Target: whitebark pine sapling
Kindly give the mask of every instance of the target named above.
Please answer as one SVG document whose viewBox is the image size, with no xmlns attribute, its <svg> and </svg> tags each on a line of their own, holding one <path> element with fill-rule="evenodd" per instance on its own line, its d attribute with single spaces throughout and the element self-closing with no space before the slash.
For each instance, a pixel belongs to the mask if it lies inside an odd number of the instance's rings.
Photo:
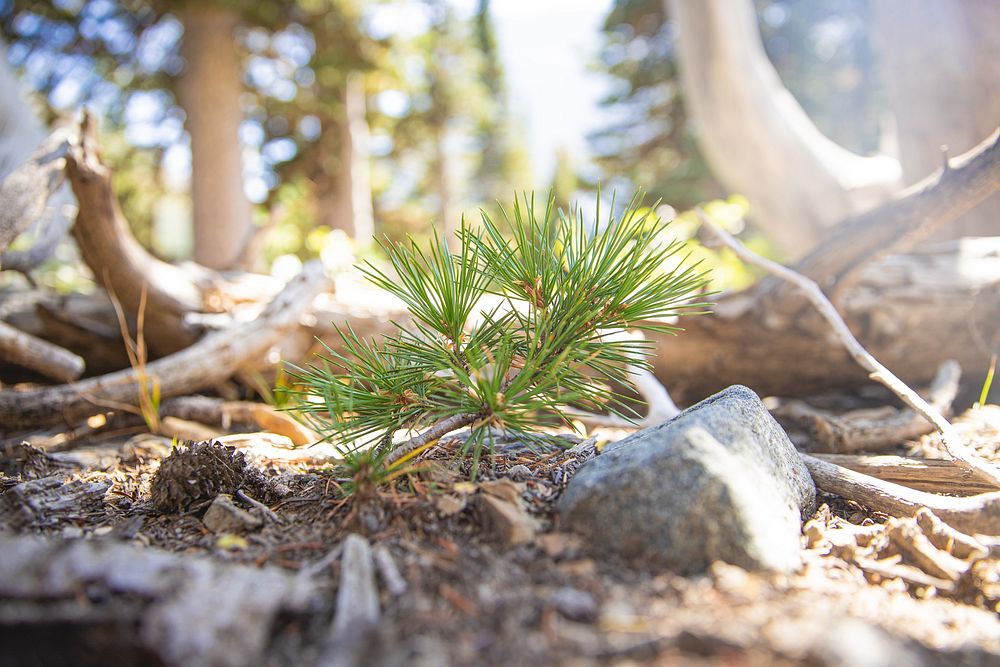
<svg viewBox="0 0 1000 667">
<path fill-rule="evenodd" d="M 408 307 L 413 322 L 378 340 L 362 340 L 349 326 L 339 330 L 345 348 L 342 354 L 329 347 L 312 365 L 292 371 L 299 384 L 295 410 L 346 454 L 370 444 L 386 466 L 401 462 L 449 432 L 469 425 L 471 432 L 461 453 L 473 455 L 475 464 L 495 429 L 532 433 L 547 423 L 569 422 L 563 412 L 568 406 L 633 415 L 611 385 L 629 385 L 631 369 L 648 368 L 654 345 L 642 339 L 611 335 L 625 331 L 676 332 L 679 328 L 667 318 L 704 311 L 705 273 L 676 255 L 683 247 L 664 233 L 665 224 L 635 196 L 619 217 L 612 211 L 602 222 L 600 198 L 593 225 L 579 211 L 555 213 L 551 199 L 539 216 L 532 196 L 524 195 L 509 212 L 501 207 L 502 225 L 483 213 L 480 226 L 461 224 L 458 253 L 450 252 L 448 241 L 436 235 L 426 251 L 413 241 L 381 244 L 391 264 L 391 273 L 369 263 L 361 269 L 371 282 L 400 298 Z M 407 441 L 393 444 L 393 434 L 401 430 L 419 433 Z"/>
</svg>

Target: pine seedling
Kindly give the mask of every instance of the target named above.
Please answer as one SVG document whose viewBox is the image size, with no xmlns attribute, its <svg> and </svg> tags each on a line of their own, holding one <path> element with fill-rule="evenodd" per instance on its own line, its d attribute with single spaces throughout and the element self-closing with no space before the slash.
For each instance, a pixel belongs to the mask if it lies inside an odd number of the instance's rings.
<svg viewBox="0 0 1000 667">
<path fill-rule="evenodd" d="M 315 363 L 291 372 L 298 384 L 296 409 L 312 426 L 347 452 L 373 446 L 387 466 L 461 426 L 472 429 L 461 454 L 473 454 L 474 468 L 496 429 L 530 433 L 557 422 L 569 423 L 563 412 L 570 407 L 634 416 L 611 386 L 629 386 L 630 368 L 648 368 L 654 345 L 640 338 L 619 335 L 626 330 L 674 333 L 679 329 L 666 318 L 705 311 L 707 304 L 697 300 L 707 283 L 705 274 L 675 257 L 682 245 L 665 241 L 664 224 L 634 197 L 621 215 L 600 219 L 600 199 L 594 224 L 588 225 L 581 212 L 555 213 L 551 198 L 539 216 L 533 197 L 526 194 L 496 221 L 484 212 L 477 228 L 462 224 L 455 253 L 446 240 L 435 235 L 428 250 L 411 240 L 405 243 L 381 242 L 392 269 L 388 272 L 368 262 L 362 269 L 370 281 L 404 301 L 413 320 L 378 340 L 364 340 L 349 326 L 337 330 L 342 340 L 340 352 L 328 346 Z M 398 443 L 393 436 L 402 430 L 418 434 Z"/>
</svg>

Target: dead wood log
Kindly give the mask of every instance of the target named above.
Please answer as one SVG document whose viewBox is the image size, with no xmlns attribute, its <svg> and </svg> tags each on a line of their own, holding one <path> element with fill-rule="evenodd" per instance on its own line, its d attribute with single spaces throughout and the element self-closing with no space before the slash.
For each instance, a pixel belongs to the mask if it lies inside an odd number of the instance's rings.
<svg viewBox="0 0 1000 667">
<path fill-rule="evenodd" d="M 0 534 L 0 629 L 7 640 L 2 651 L 17 664 L 89 664 L 95 650 L 120 662 L 121 652 L 144 655 L 130 664 L 201 665 L 208 667 L 239 667 L 264 663 L 276 620 L 283 614 L 305 613 L 316 600 L 315 582 L 271 567 L 251 567 L 222 563 L 205 558 L 110 542 L 54 540 Z M 99 598 L 89 598 L 80 591 L 101 590 Z M 34 637 L 35 641 L 19 640 L 15 631 Z M 67 640 L 67 636 L 80 638 L 77 644 Z"/>
<path fill-rule="evenodd" d="M 264 310 L 255 320 L 209 335 L 187 349 L 147 364 L 142 375 L 132 368 L 66 385 L 37 389 L 0 391 L 0 422 L 8 428 L 26 428 L 74 421 L 109 408 L 138 405 L 140 392 L 149 390 L 141 385 L 140 375 L 158 383 L 161 396 L 168 397 L 189 393 L 223 382 L 242 367 L 260 358 L 290 330 L 298 326 L 300 318 L 311 306 L 314 298 L 327 284 L 319 263 L 309 263 Z"/>
<path fill-rule="evenodd" d="M 946 358 L 957 359 L 967 377 L 980 376 L 1000 344 L 995 322 L 1000 320 L 1000 238 L 965 239 L 912 249 L 913 244 L 952 221 L 1000 188 L 1000 133 L 995 135 L 893 200 L 868 213 L 849 219 L 833 229 L 832 236 L 793 268 L 828 290 L 835 289 L 836 303 L 856 337 L 888 367 L 909 384 L 926 384 Z M 747 291 L 722 297 L 712 315 L 687 319 L 680 337 L 660 337 L 655 370 L 674 398 L 690 404 L 735 383 L 745 384 L 763 395 L 803 396 L 827 390 L 855 387 L 865 381 L 865 375 L 837 345 L 831 345 L 828 326 L 808 308 L 806 300 L 774 278 L 766 278 Z"/>
<path fill-rule="evenodd" d="M 81 357 L 65 349 L 12 327 L 4 322 L 0 321 L 0 359 L 38 372 L 45 376 L 64 382 L 68 382 L 76 379 L 84 372 L 85 362 Z"/>
<path fill-rule="evenodd" d="M 984 480 L 971 478 L 950 461 L 938 459 L 928 459 L 886 455 L 814 454 L 817 459 L 883 480 L 927 492 L 950 495 L 965 496 L 1000 491 L 1000 486 Z"/>
<path fill-rule="evenodd" d="M 984 460 L 967 447 L 959 433 L 942 414 L 896 376 L 859 343 L 833 305 L 815 282 L 802 274 L 762 257 L 751 251 L 710 220 L 699 209 L 698 213 L 703 223 L 719 240 L 736 253 L 741 260 L 757 266 L 799 290 L 823 318 L 835 336 L 838 344 L 844 347 L 857 364 L 869 372 L 869 377 L 890 389 L 899 399 L 934 426 L 940 434 L 942 444 L 956 464 L 970 473 L 1000 485 L 1000 467 Z"/>
<path fill-rule="evenodd" d="M 989 493 L 959 498 L 927 493 L 875 478 L 802 453 L 801 457 L 819 489 L 853 500 L 872 510 L 898 517 L 914 517 L 924 506 L 951 527 L 968 534 L 1000 535 L 1000 492 Z"/>
<path fill-rule="evenodd" d="M 67 150 L 67 138 L 64 132 L 58 131 L 49 136 L 28 160 L 0 183 L 0 250 L 6 250 L 16 237 L 29 228 L 44 215 L 49 197 L 56 191 L 63 181 L 64 158 Z"/>
</svg>

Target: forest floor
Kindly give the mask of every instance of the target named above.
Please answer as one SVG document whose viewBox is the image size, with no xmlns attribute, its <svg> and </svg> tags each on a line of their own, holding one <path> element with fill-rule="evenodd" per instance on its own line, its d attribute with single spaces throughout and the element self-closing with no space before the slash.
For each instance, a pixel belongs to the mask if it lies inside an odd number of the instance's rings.
<svg viewBox="0 0 1000 667">
<path fill-rule="evenodd" d="M 0 495 L 0 522 L 11 532 L 118 542 L 191 555 L 201 554 L 220 562 L 272 566 L 295 573 L 312 568 L 322 603 L 307 613 L 283 619 L 272 635 L 264 665 L 315 665 L 333 613 L 341 565 L 331 554 L 350 532 L 360 533 L 390 554 L 406 587 L 381 586 L 382 619 L 359 664 L 378 665 L 779 665 L 1000 664 L 1000 553 L 980 561 L 956 585 L 948 585 L 890 550 L 883 533 L 896 521 L 823 493 L 816 514 L 804 525 L 802 569 L 790 575 L 752 573 L 719 562 L 698 578 L 645 572 L 617 559 L 588 552 L 577 537 L 560 531 L 553 504 L 580 463 L 580 448 L 554 446 L 533 451 L 516 442 L 498 447 L 494 460 L 484 459 L 477 481 L 448 463 L 458 444 L 454 439 L 432 450 L 416 472 L 368 495 L 344 496 L 337 470 L 308 458 L 247 455 L 267 476 L 286 485 L 291 492 L 269 507 L 278 518 L 244 534 L 214 533 L 202 521 L 207 500 L 182 513 L 159 511 L 148 501 L 151 481 L 171 446 L 171 441 L 150 434 L 112 435 L 77 441 L 61 455 L 9 449 L 1 463 L 3 493 L 25 478 L 58 472 L 75 479 L 110 483 L 103 506 L 66 513 L 57 520 L 24 522 Z M 1000 409 L 990 405 L 955 422 L 980 454 L 1000 461 Z M 484 496 L 502 498 L 520 509 L 511 526 L 488 511 Z M 933 436 L 900 448 L 900 452 L 934 455 L 939 449 Z M 599 430 L 589 434 L 604 442 L 622 437 L 627 430 Z"/>
</svg>

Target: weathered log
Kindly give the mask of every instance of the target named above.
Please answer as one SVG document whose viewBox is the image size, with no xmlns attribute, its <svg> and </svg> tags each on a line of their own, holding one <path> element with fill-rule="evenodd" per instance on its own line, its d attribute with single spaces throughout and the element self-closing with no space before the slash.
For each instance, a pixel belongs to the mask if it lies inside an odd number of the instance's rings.
<svg viewBox="0 0 1000 667">
<path fill-rule="evenodd" d="M 317 294 L 328 285 L 320 264 L 311 262 L 285 288 L 256 319 L 209 335 L 186 349 L 147 364 L 142 375 L 132 368 L 66 385 L 37 389 L 0 391 L 0 421 L 6 428 L 23 428 L 75 421 L 111 406 L 138 405 L 140 392 L 148 389 L 141 386 L 141 376 L 158 383 L 161 397 L 169 397 L 189 393 L 223 382 L 242 367 L 259 359 L 290 330 L 298 326 L 300 317 L 308 310 Z"/>
<path fill-rule="evenodd" d="M 889 256 L 865 267 L 839 310 L 857 339 L 888 368 L 912 386 L 928 385 L 943 361 L 952 358 L 959 362 L 965 377 L 982 377 L 993 351 L 1000 349 L 1000 332 L 995 325 L 1000 318 L 1000 237 L 971 239 L 941 243 L 906 254 Z M 681 335 L 658 337 L 656 372 L 677 402 L 690 404 L 735 383 L 745 384 L 761 395 L 806 396 L 829 390 L 857 387 L 869 382 L 867 375 L 834 340 L 827 324 L 796 296 L 787 311 L 777 312 L 766 295 L 777 287 L 773 280 L 765 279 L 755 289 L 721 298 L 712 315 L 685 318 Z"/>
<path fill-rule="evenodd" d="M 1000 491 L 1000 487 L 986 480 L 971 478 L 950 461 L 938 459 L 929 459 L 884 455 L 824 454 L 814 454 L 814 458 L 885 481 L 932 493 L 961 496 L 973 495 L 990 492 Z"/>
<path fill-rule="evenodd" d="M 818 488 L 854 501 L 872 510 L 898 517 L 914 517 L 924 506 L 953 528 L 968 534 L 1000 535 L 1000 492 L 989 493 L 959 498 L 927 493 L 865 475 L 803 453 L 802 457 Z"/>
<path fill-rule="evenodd" d="M 94 664 L 94 652 L 117 664 L 202 665 L 208 667 L 239 667 L 265 663 L 265 652 L 280 614 L 303 613 L 316 601 L 315 582 L 271 567 L 258 568 L 222 563 L 206 558 L 108 542 L 48 540 L 0 534 L 0 633 L 4 638 L 3 652 L 8 664 Z M 101 591 L 99 599 L 89 599 L 82 591 Z"/>
</svg>

